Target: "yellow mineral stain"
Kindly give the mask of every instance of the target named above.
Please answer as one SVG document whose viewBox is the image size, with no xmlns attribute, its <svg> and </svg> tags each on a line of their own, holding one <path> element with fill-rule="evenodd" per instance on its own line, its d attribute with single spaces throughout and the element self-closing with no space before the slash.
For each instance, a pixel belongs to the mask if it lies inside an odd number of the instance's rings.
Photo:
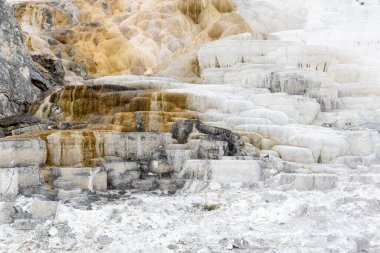
<svg viewBox="0 0 380 253">
<path fill-rule="evenodd" d="M 209 0 L 180 0 L 178 4 L 178 8 L 180 9 L 183 14 L 191 18 L 195 23 L 199 23 L 200 19 L 200 14 L 201 14 L 203 10 L 205 10 L 208 5 L 210 4 Z"/>
<path fill-rule="evenodd" d="M 86 132 L 88 131 L 82 133 L 84 138 L 82 146 L 83 154 L 83 165 L 86 167 L 90 167 L 92 164 L 91 160 L 97 158 L 98 156 L 96 146 L 96 139 L 93 132 Z"/>
<path fill-rule="evenodd" d="M 49 130 L 45 131 L 37 131 L 35 132 L 18 135 L 10 136 L 6 137 L 6 139 L 16 139 L 33 138 L 40 138 L 46 141 L 47 141 L 47 137 L 51 134 L 56 132 L 58 130 Z"/>
<path fill-rule="evenodd" d="M 235 10 L 235 6 L 233 2 L 230 0 L 212 0 L 212 3 L 218 11 L 222 13 L 233 12 Z"/>
<path fill-rule="evenodd" d="M 47 145 L 49 156 L 47 162 L 47 166 L 71 166 L 90 167 L 94 165 L 94 161 L 104 156 L 103 152 L 102 135 L 110 131 L 79 130 L 66 130 L 64 131 L 58 131 L 48 136 L 47 141 Z"/>
<path fill-rule="evenodd" d="M 76 127 L 94 130 L 108 130 L 126 132 L 169 132 L 171 124 L 178 119 L 197 119 L 197 114 L 188 110 L 188 94 L 157 90 L 135 90 L 121 86 L 109 85 L 82 85 L 80 86 L 68 86 L 59 91 L 52 93 L 44 102 L 33 105 L 31 112 L 43 120 L 54 119 L 58 122 L 66 121 L 82 123 Z"/>
<path fill-rule="evenodd" d="M 25 24 L 36 28 L 42 31 L 54 29 L 62 29 L 70 23 L 70 19 L 67 13 L 64 12 L 53 6 L 43 3 L 21 3 L 13 6 L 15 15 L 21 24 Z"/>
<path fill-rule="evenodd" d="M 95 76 L 132 74 L 139 75 L 149 75 L 157 73 L 162 73 L 189 78 L 197 78 L 199 74 L 198 66 L 194 65 L 198 49 L 207 42 L 243 32 L 250 32 L 251 28 L 246 23 L 237 13 L 232 0 L 167 0 L 163 1 L 153 0 L 111 0 L 102 2 L 90 0 L 72 0 L 66 5 L 58 5 L 51 2 L 32 2 L 17 4 L 13 7 L 17 18 L 25 30 L 30 33 L 27 45 L 33 51 L 42 51 L 52 55 L 56 55 L 65 60 L 72 61 L 84 67 L 88 73 Z M 52 38 L 55 43 L 50 43 Z"/>
</svg>

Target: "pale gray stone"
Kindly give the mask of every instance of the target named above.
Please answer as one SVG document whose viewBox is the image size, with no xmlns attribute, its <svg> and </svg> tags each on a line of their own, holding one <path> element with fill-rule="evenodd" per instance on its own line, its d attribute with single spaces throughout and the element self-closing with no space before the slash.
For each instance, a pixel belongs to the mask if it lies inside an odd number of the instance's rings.
<svg viewBox="0 0 380 253">
<path fill-rule="evenodd" d="M 34 138 L 32 139 L 18 139 L 14 140 L 10 139 L 0 139 L 0 168 L 26 167 L 37 166 L 43 165 L 46 163 L 47 155 L 46 142 L 39 138 Z"/>
<path fill-rule="evenodd" d="M 24 112 L 31 103 L 37 98 L 38 94 L 49 89 L 53 84 L 45 74 L 37 68 L 27 51 L 23 34 L 10 8 L 5 0 L 0 0 L 0 118 L 18 114 Z"/>
<path fill-rule="evenodd" d="M 27 219 L 18 219 L 14 221 L 13 226 L 15 229 L 20 230 L 32 230 L 36 227 L 37 223 L 35 220 Z"/>
<path fill-rule="evenodd" d="M 112 243 L 113 239 L 109 237 L 106 235 L 101 235 L 97 237 L 97 241 L 102 245 L 107 245 Z"/>
<path fill-rule="evenodd" d="M 9 224 L 13 222 L 15 213 L 16 211 L 12 202 L 0 202 L 0 224 Z"/>
</svg>

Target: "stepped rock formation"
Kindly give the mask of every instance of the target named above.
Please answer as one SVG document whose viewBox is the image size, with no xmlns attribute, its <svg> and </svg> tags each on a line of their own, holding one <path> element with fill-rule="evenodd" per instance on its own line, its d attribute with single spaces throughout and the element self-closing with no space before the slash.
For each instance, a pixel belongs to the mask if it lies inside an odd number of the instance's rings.
<svg viewBox="0 0 380 253">
<path fill-rule="evenodd" d="M 0 251 L 11 252 L 275 252 L 380 252 L 380 246 L 380 99 L 380 34 L 378 30 L 380 3 L 376 0 L 128 0 L 97 1 L 93 0 L 8 1 L 24 34 L 31 57 L 27 54 L 20 29 L 6 5 L 0 1 L 1 26 L 10 36 L 0 36 L 0 50 L 13 53 L 0 55 L 0 88 L 6 87 L 7 108 L 0 110 Z M 50 82 L 44 86 L 35 78 L 38 74 Z M 25 107 L 17 107 L 20 100 Z"/>
</svg>

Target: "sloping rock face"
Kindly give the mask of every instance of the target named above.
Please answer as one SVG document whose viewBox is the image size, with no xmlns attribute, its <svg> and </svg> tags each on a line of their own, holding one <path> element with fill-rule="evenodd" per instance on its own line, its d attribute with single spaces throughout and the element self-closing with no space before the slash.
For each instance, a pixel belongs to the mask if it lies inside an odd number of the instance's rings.
<svg viewBox="0 0 380 253">
<path fill-rule="evenodd" d="M 52 85 L 52 82 L 48 80 L 48 77 L 35 66 L 26 48 L 23 34 L 11 10 L 5 1 L 1 0 L 0 3 L 0 118 L 13 115 L 18 114 L 26 110 L 28 106 L 37 98 L 38 94 L 49 89 Z"/>
<path fill-rule="evenodd" d="M 21 2 L 13 5 L 14 12 L 20 24 L 28 39 L 28 45 L 32 52 L 42 52 L 57 57 L 66 61 L 66 70 L 73 72 L 78 72 L 78 64 L 89 73 L 96 76 L 128 74 L 147 75 L 167 70 L 166 74 L 186 77 L 198 74 L 198 66 L 196 62 L 196 52 L 199 47 L 207 42 L 243 32 L 247 32 L 251 30 L 247 23 L 236 12 L 232 1 L 191 0 L 187 1 L 171 0 L 160 1 L 156 0 L 141 0 L 125 1 L 121 0 L 107 1 L 83 1 L 71 0 L 66 2 L 53 1 Z"/>
</svg>

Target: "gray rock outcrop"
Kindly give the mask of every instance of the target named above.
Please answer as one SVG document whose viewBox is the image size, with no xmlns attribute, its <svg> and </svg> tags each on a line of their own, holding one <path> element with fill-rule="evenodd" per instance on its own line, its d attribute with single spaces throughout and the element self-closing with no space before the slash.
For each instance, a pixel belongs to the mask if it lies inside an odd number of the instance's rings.
<svg viewBox="0 0 380 253">
<path fill-rule="evenodd" d="M 43 72 L 43 68 L 35 64 L 28 53 L 23 34 L 9 6 L 4 0 L 0 0 L 0 118 L 15 115 L 24 112 L 33 101 L 37 98 L 38 94 L 49 89 L 55 83 L 49 74 Z"/>
</svg>

